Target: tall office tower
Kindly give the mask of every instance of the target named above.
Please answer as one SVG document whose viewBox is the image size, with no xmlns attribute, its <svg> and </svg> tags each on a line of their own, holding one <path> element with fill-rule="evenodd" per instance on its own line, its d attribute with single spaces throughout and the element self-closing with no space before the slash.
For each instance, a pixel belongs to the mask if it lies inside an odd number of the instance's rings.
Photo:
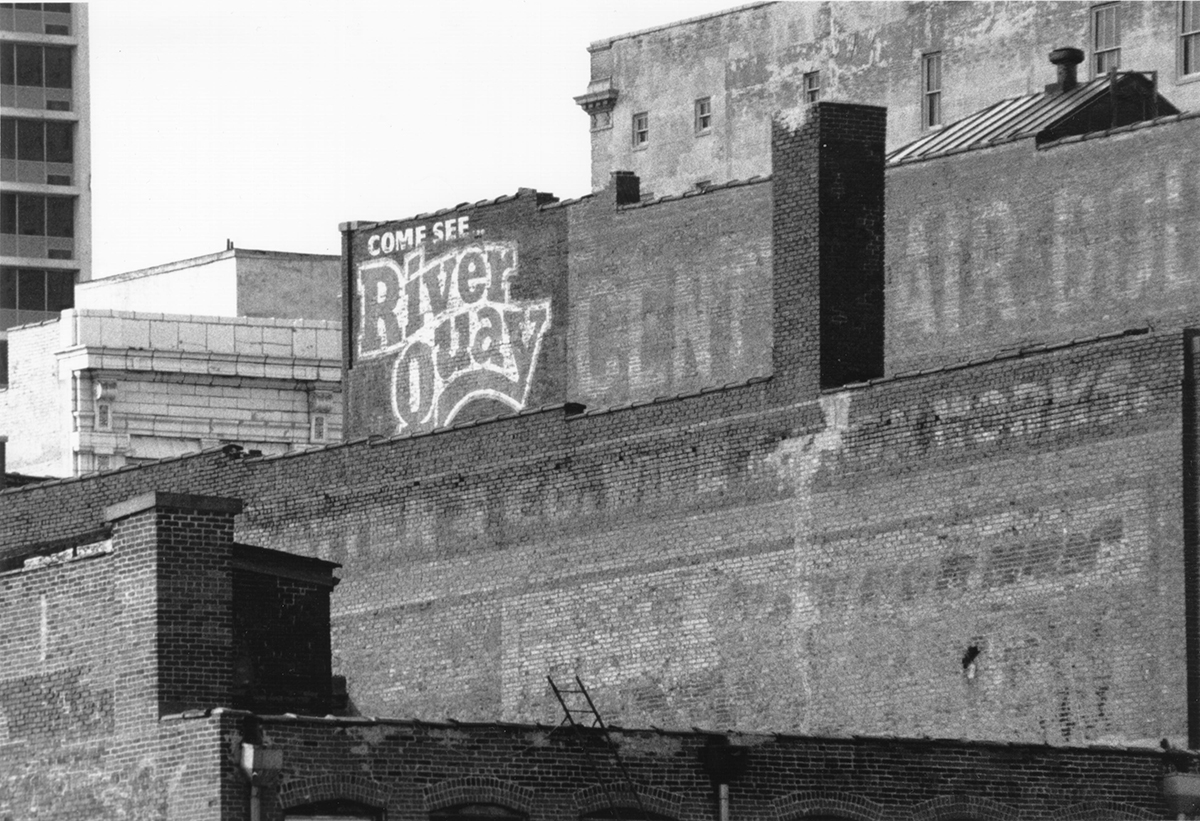
<svg viewBox="0 0 1200 821">
<path fill-rule="evenodd" d="M 90 280 L 90 156 L 87 5 L 80 3 L 4 3 L 0 5 L 0 386 L 6 381 L 6 330 L 16 325 L 56 318 L 61 309 L 72 307 L 74 282 Z"/>
</svg>

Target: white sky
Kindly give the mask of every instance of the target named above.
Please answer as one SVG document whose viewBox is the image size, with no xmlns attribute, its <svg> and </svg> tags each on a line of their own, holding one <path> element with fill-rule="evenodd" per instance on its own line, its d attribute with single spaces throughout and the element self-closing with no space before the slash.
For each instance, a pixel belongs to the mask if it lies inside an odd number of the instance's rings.
<svg viewBox="0 0 1200 821">
<path fill-rule="evenodd" d="M 588 119 L 571 98 L 584 92 L 589 78 L 588 44 L 596 40 L 738 5 L 740 0 L 611 0 L 583 3 L 506 0 L 459 2 L 161 2 L 98 0 L 89 5 L 92 106 L 93 275 L 98 277 L 223 250 L 227 238 L 244 248 L 335 254 L 340 252 L 339 222 L 394 219 L 514 192 L 524 185 L 568 199 L 590 191 Z"/>
</svg>

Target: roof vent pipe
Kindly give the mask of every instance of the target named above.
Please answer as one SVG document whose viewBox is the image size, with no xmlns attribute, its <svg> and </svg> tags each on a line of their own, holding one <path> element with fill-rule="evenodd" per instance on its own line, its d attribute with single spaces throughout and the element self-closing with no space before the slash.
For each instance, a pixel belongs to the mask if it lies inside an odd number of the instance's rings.
<svg viewBox="0 0 1200 821">
<path fill-rule="evenodd" d="M 1065 47 L 1056 49 L 1050 52 L 1049 61 L 1057 67 L 1057 83 L 1047 89 L 1059 93 L 1064 93 L 1076 87 L 1078 83 L 1076 67 L 1084 61 L 1084 52 L 1078 48 Z"/>
</svg>

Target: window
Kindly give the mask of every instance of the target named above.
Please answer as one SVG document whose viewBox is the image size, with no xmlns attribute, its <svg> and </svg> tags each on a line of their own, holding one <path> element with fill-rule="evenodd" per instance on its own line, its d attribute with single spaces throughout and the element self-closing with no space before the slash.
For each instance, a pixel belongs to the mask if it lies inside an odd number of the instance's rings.
<svg viewBox="0 0 1200 821">
<path fill-rule="evenodd" d="M 308 821 L 375 821 L 380 818 L 381 810 L 359 802 L 347 799 L 335 799 L 287 809 L 284 814 L 285 821 L 299 820 Z"/>
<path fill-rule="evenodd" d="M 1120 31 L 1118 17 L 1118 6 L 1115 2 L 1092 8 L 1093 67 L 1095 76 L 1102 75 L 1113 69 L 1117 69 L 1120 64 Z"/>
<path fill-rule="evenodd" d="M 1179 72 L 1181 76 L 1191 75 L 1200 73 L 1200 0 L 1184 0 L 1180 5 Z"/>
<path fill-rule="evenodd" d="M 695 100 L 694 109 L 694 123 L 695 133 L 698 135 L 710 133 L 712 126 L 712 106 L 710 97 L 705 97 Z"/>
<path fill-rule="evenodd" d="M 10 85 L 70 89 L 71 85 L 71 67 L 72 53 L 70 48 L 21 44 L 6 42 L 0 45 L 0 84 Z"/>
<path fill-rule="evenodd" d="M 62 310 L 73 307 L 73 293 L 75 272 L 7 267 L 0 267 L 0 330 L 31 322 L 41 321 Z"/>
<path fill-rule="evenodd" d="M 942 56 L 940 52 L 934 52 L 923 55 L 922 60 L 922 129 L 928 129 L 938 127 L 942 122 L 941 102 L 942 84 Z"/>
<path fill-rule="evenodd" d="M 640 148 L 644 147 L 648 144 L 649 134 L 649 118 L 647 112 L 642 112 L 633 115 L 632 122 L 632 143 L 634 148 Z"/>
<path fill-rule="evenodd" d="M 805 73 L 803 76 L 803 85 L 805 102 L 810 103 L 817 102 L 820 98 L 820 70 Z"/>
<path fill-rule="evenodd" d="M 522 821 L 526 816 L 508 807 L 492 803 L 476 803 L 474 804 L 462 804 L 451 807 L 436 809 L 429 812 L 430 821 Z"/>
<path fill-rule="evenodd" d="M 72 238 L 74 234 L 74 199 L 70 197 L 56 197 L 33 194 L 7 193 L 0 194 L 0 233 L 30 236 L 43 236 Z"/>
</svg>

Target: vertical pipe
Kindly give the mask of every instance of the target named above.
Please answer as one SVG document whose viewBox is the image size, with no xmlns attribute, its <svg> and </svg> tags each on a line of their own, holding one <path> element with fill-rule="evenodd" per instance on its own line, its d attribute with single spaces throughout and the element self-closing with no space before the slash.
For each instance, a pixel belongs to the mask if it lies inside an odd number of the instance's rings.
<svg viewBox="0 0 1200 821">
<path fill-rule="evenodd" d="M 261 821 L 261 798 L 258 784 L 252 781 L 251 788 L 250 811 L 250 821 Z"/>
<path fill-rule="evenodd" d="M 719 815 L 718 821 L 729 821 L 729 795 L 728 784 L 722 782 L 718 787 Z"/>
<path fill-rule="evenodd" d="M 1184 620 L 1186 649 L 1188 745 L 1191 749 L 1200 748 L 1200 558 L 1197 554 L 1198 540 L 1200 493 L 1198 486 L 1197 454 L 1196 349 L 1200 334 L 1192 330 L 1184 334 L 1184 370 L 1182 384 L 1182 494 L 1183 552 L 1185 607 Z"/>
</svg>

